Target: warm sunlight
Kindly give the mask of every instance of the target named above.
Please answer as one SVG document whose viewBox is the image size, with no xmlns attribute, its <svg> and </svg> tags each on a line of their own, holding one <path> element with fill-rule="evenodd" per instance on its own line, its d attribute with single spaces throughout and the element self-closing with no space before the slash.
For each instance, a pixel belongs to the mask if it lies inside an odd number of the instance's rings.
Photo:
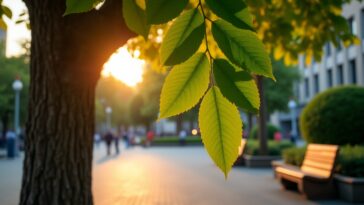
<svg viewBox="0 0 364 205">
<path fill-rule="evenodd" d="M 104 68 L 102 72 L 102 76 L 109 77 L 107 76 L 112 76 L 121 81 L 127 85 L 132 87 L 142 81 L 143 68 L 145 64 L 145 62 L 132 56 L 125 47 L 121 47 L 116 51 L 104 65 Z M 134 55 L 137 56 L 139 55 Z"/>
</svg>

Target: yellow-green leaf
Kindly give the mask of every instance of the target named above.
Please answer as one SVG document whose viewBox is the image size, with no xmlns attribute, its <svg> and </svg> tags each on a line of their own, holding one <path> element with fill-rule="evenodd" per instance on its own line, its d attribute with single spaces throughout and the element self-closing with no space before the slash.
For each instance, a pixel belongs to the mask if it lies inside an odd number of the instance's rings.
<svg viewBox="0 0 364 205">
<path fill-rule="evenodd" d="M 253 19 L 247 7 L 247 6 L 243 0 L 230 0 L 226 1 L 212 0 L 206 0 L 206 3 L 215 14 L 223 19 L 240 28 L 254 31 L 253 26 Z"/>
<path fill-rule="evenodd" d="M 259 92 L 255 81 L 249 73 L 233 65 L 225 59 L 215 59 L 213 64 L 214 74 L 216 82 L 220 89 L 223 95 L 236 105 L 242 108 L 247 111 L 254 113 L 258 113 L 260 104 Z"/>
<path fill-rule="evenodd" d="M 235 64 L 242 68 L 263 76 L 269 77 L 275 80 L 273 75 L 271 61 L 269 56 L 264 47 L 262 42 L 254 32 L 248 30 L 242 29 L 237 28 L 231 24 L 223 20 L 218 20 L 213 22 L 212 28 L 212 32 L 213 36 L 217 43 L 219 47 L 230 61 Z"/>
<path fill-rule="evenodd" d="M 160 99 L 160 118 L 164 118 L 176 115 L 186 111 L 190 109 L 198 103 L 208 88 L 210 67 L 207 57 L 204 53 L 197 53 L 192 57 L 184 63 L 174 67 L 167 77 L 163 86 Z"/>
<path fill-rule="evenodd" d="M 204 21 L 203 17 L 197 9 L 192 9 L 184 13 L 176 19 L 168 31 L 162 43 L 161 48 L 161 52 L 160 57 L 163 65 L 176 65 L 183 62 L 193 55 L 198 49 L 203 39 L 205 31 Z"/>
<path fill-rule="evenodd" d="M 242 136 L 242 123 L 239 112 L 236 106 L 227 100 L 221 93 L 218 87 L 214 86 L 208 92 L 205 96 L 201 104 L 199 114 L 199 123 L 203 142 L 208 153 L 218 167 L 222 170 L 226 178 L 232 166 L 238 156 L 238 148 L 239 148 Z"/>
<path fill-rule="evenodd" d="M 101 1 L 99 0 L 66 0 L 66 10 L 64 15 L 70 15 L 68 14 L 78 13 L 87 12 L 93 9 L 95 5 Z"/>
<path fill-rule="evenodd" d="M 142 36 L 143 36 L 147 41 L 150 28 L 150 25 L 147 24 L 146 13 L 143 9 L 139 7 L 139 6 L 135 0 L 123 0 L 123 15 L 125 22 L 129 29 L 138 34 Z"/>
<path fill-rule="evenodd" d="M 147 22 L 150 24 L 160 24 L 165 23 L 171 20 L 179 15 L 189 2 L 188 0 L 180 0 L 176 1 L 170 0 L 148 0 L 146 3 Z"/>
</svg>

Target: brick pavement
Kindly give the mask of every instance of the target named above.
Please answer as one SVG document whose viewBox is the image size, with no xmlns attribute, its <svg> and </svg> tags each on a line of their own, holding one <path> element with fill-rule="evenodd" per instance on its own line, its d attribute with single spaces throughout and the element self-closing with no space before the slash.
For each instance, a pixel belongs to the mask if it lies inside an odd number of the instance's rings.
<svg viewBox="0 0 364 205">
<path fill-rule="evenodd" d="M 168 148 L 151 148 L 147 149 L 135 148 L 122 152 L 120 156 L 104 157 L 104 146 L 95 151 L 94 161 L 93 180 L 94 201 L 96 205 L 213 205 L 233 205 L 237 204 L 250 205 L 270 204 L 275 205 L 307 204 L 342 205 L 347 204 L 340 201 L 323 201 L 315 202 L 306 200 L 297 193 L 282 191 L 278 183 L 273 180 L 271 169 L 263 169 L 234 168 L 230 174 L 229 178 L 225 181 L 223 174 L 214 166 L 202 147 Z M 17 205 L 20 187 L 21 175 L 21 158 L 13 160 L 0 159 L 0 205 Z"/>
</svg>

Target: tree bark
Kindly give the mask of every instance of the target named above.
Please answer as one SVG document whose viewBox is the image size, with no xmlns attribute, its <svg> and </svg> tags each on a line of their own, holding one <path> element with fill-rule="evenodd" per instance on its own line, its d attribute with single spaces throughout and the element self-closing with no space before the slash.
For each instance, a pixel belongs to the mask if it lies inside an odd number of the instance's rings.
<svg viewBox="0 0 364 205">
<path fill-rule="evenodd" d="M 101 10 L 62 17 L 65 10 L 65 0 L 26 0 L 30 18 L 32 36 L 30 70 L 30 94 L 26 132 L 22 187 L 20 201 L 21 205 L 30 205 L 55 204 L 74 205 L 93 204 L 91 185 L 92 154 L 94 126 L 94 118 L 95 88 L 103 64 L 114 51 L 123 44 L 133 35 L 126 27 L 122 17 L 120 0 L 107 0 Z"/>
<path fill-rule="evenodd" d="M 258 130 L 258 134 L 260 149 L 260 155 L 267 155 L 268 153 L 267 131 L 266 121 L 267 117 L 266 106 L 266 100 L 264 92 L 264 86 L 263 77 L 261 76 L 257 76 L 257 81 L 260 97 L 261 102 L 258 120 L 258 125 L 259 129 Z"/>
</svg>

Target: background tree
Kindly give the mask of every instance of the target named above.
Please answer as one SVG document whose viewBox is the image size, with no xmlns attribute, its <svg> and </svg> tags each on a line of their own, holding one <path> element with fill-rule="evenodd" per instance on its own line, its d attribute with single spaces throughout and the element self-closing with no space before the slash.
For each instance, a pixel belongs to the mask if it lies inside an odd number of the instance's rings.
<svg viewBox="0 0 364 205">
<path fill-rule="evenodd" d="M 29 85 L 29 69 L 28 58 L 25 56 L 13 57 L 7 58 L 5 55 L 4 43 L 0 41 L 0 94 L 0 113 L 2 128 L 2 132 L 0 136 L 5 137 L 5 134 L 10 125 L 13 125 L 14 109 L 14 91 L 12 85 L 15 79 L 18 78 L 22 81 L 24 87 L 21 92 L 20 111 L 20 126 L 24 125 L 26 117 L 29 92 L 28 93 Z"/>
<path fill-rule="evenodd" d="M 130 123 L 128 112 L 128 108 L 131 98 L 134 93 L 133 89 L 129 87 L 120 81 L 110 75 L 109 77 L 102 77 L 98 82 L 96 90 L 96 123 L 100 125 L 106 123 L 106 116 L 105 111 L 106 107 L 110 106 L 113 110 L 112 115 L 112 124 L 117 127 L 123 126 L 127 127 Z"/>
<path fill-rule="evenodd" d="M 297 67 L 288 67 L 284 64 L 282 60 L 278 61 L 272 61 L 274 72 L 277 82 L 274 82 L 270 80 L 264 80 L 264 84 L 266 92 L 267 106 L 267 113 L 271 114 L 276 111 L 281 111 L 283 112 L 288 111 L 288 103 L 291 97 L 295 97 L 294 88 L 294 83 L 299 81 L 301 76 Z"/>
</svg>

